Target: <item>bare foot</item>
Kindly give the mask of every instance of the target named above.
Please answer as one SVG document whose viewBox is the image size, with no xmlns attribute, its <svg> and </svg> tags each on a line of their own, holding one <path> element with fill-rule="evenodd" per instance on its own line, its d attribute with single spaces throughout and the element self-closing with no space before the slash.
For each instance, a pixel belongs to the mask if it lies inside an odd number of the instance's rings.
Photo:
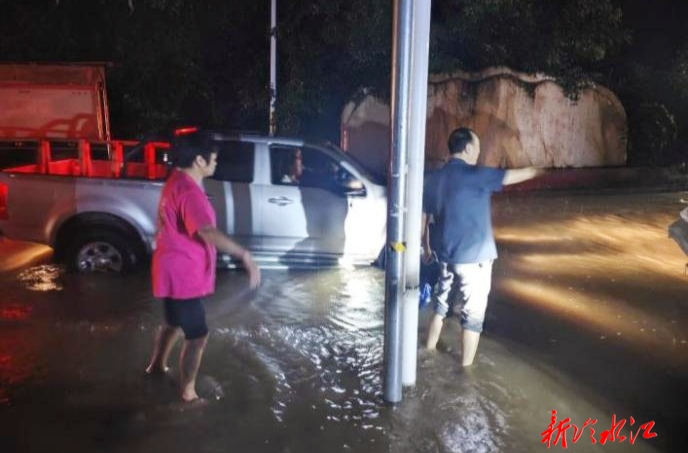
<svg viewBox="0 0 688 453">
<path fill-rule="evenodd" d="M 179 407 L 179 410 L 182 412 L 187 410 L 191 410 L 206 407 L 209 403 L 209 401 L 203 398 L 198 397 L 189 401 L 183 401 Z"/>
<path fill-rule="evenodd" d="M 195 395 L 189 398 L 182 394 L 181 398 L 183 403 L 196 404 L 206 404 L 207 400 L 204 398 L 202 398 L 197 395 Z"/>
<path fill-rule="evenodd" d="M 421 366 L 425 364 L 432 359 L 437 356 L 437 349 L 435 348 L 422 348 L 418 350 L 418 354 L 417 359 Z"/>
<path fill-rule="evenodd" d="M 193 401 L 201 399 L 195 391 L 196 390 L 191 390 L 193 391 L 182 391 L 180 396 L 183 402 L 193 402 Z"/>
<path fill-rule="evenodd" d="M 424 348 L 419 348 L 418 353 L 418 358 L 422 360 L 434 357 L 438 354 L 438 352 L 437 348 L 430 348 L 422 347 Z"/>
</svg>

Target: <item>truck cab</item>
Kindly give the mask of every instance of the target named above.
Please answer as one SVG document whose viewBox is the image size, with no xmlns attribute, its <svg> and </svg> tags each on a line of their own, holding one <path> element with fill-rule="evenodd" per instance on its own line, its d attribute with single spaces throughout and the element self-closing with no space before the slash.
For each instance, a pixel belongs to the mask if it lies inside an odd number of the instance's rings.
<svg viewBox="0 0 688 453">
<path fill-rule="evenodd" d="M 386 216 L 386 191 L 383 181 L 368 172 L 353 159 L 333 145 L 312 143 L 300 139 L 244 134 L 211 133 L 212 141 L 218 152 L 218 164 L 215 174 L 204 183 L 217 214 L 219 227 L 250 248 L 262 266 L 283 266 L 323 265 L 340 263 L 370 263 L 376 259 L 384 243 Z"/>
</svg>

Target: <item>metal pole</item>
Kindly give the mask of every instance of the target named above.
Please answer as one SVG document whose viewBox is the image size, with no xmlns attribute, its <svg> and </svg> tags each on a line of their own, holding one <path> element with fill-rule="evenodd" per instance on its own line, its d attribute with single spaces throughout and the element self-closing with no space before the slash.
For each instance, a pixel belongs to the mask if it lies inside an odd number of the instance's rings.
<svg viewBox="0 0 688 453">
<path fill-rule="evenodd" d="M 277 37 L 276 14 L 276 0 L 271 0 L 271 13 L 270 42 L 270 74 L 269 97 L 269 135 L 273 136 L 276 132 L 276 122 L 275 115 L 277 95 L 276 72 L 276 57 Z"/>
<path fill-rule="evenodd" d="M 390 139 L 391 148 L 388 181 L 387 251 L 386 264 L 385 305 L 384 372 L 384 400 L 393 403 L 400 402 L 402 398 L 401 373 L 401 329 L 400 304 L 403 294 L 403 264 L 405 253 L 405 245 L 403 241 L 405 206 L 407 139 L 408 129 L 411 27 L 412 9 L 412 0 L 394 0 L 391 98 Z"/>
<path fill-rule="evenodd" d="M 402 385 L 413 386 L 416 382 L 418 335 L 419 303 L 420 244 L 425 144 L 425 135 L 427 116 L 427 96 L 429 41 L 431 14 L 431 0 L 414 0 L 412 36 L 412 61 L 410 91 L 409 129 L 407 211 L 405 239 L 409 253 L 405 262 L 405 280 L 406 284 L 402 309 Z"/>
</svg>

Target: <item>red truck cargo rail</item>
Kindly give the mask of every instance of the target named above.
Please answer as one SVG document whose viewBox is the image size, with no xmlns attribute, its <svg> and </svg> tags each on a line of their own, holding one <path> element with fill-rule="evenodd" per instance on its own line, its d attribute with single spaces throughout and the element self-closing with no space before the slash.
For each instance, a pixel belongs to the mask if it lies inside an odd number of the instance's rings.
<svg viewBox="0 0 688 453">
<path fill-rule="evenodd" d="M 38 139 L 4 140 L 0 139 L 0 155 L 4 153 L 2 171 L 9 173 L 37 174 L 94 178 L 139 178 L 151 180 L 160 180 L 165 178 L 169 170 L 167 155 L 166 151 L 170 148 L 170 143 L 163 141 L 150 141 L 145 143 L 129 140 L 102 141 L 98 140 Z M 133 153 L 134 147 L 143 146 L 139 152 Z"/>
</svg>

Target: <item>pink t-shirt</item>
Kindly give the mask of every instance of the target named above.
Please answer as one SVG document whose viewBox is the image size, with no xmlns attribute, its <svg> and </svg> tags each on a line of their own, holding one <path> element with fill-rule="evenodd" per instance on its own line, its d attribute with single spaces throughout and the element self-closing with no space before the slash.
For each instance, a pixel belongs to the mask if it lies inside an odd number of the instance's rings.
<svg viewBox="0 0 688 453">
<path fill-rule="evenodd" d="M 191 177 L 183 172 L 174 170 L 163 188 L 158 210 L 158 226 L 156 238 L 156 245 L 152 261 L 152 279 L 154 296 L 160 298 L 188 299 L 206 296 L 214 292 L 216 255 L 216 250 L 214 246 L 203 241 L 197 233 L 198 230 L 208 226 L 216 227 L 216 218 L 213 208 L 203 190 Z"/>
</svg>

